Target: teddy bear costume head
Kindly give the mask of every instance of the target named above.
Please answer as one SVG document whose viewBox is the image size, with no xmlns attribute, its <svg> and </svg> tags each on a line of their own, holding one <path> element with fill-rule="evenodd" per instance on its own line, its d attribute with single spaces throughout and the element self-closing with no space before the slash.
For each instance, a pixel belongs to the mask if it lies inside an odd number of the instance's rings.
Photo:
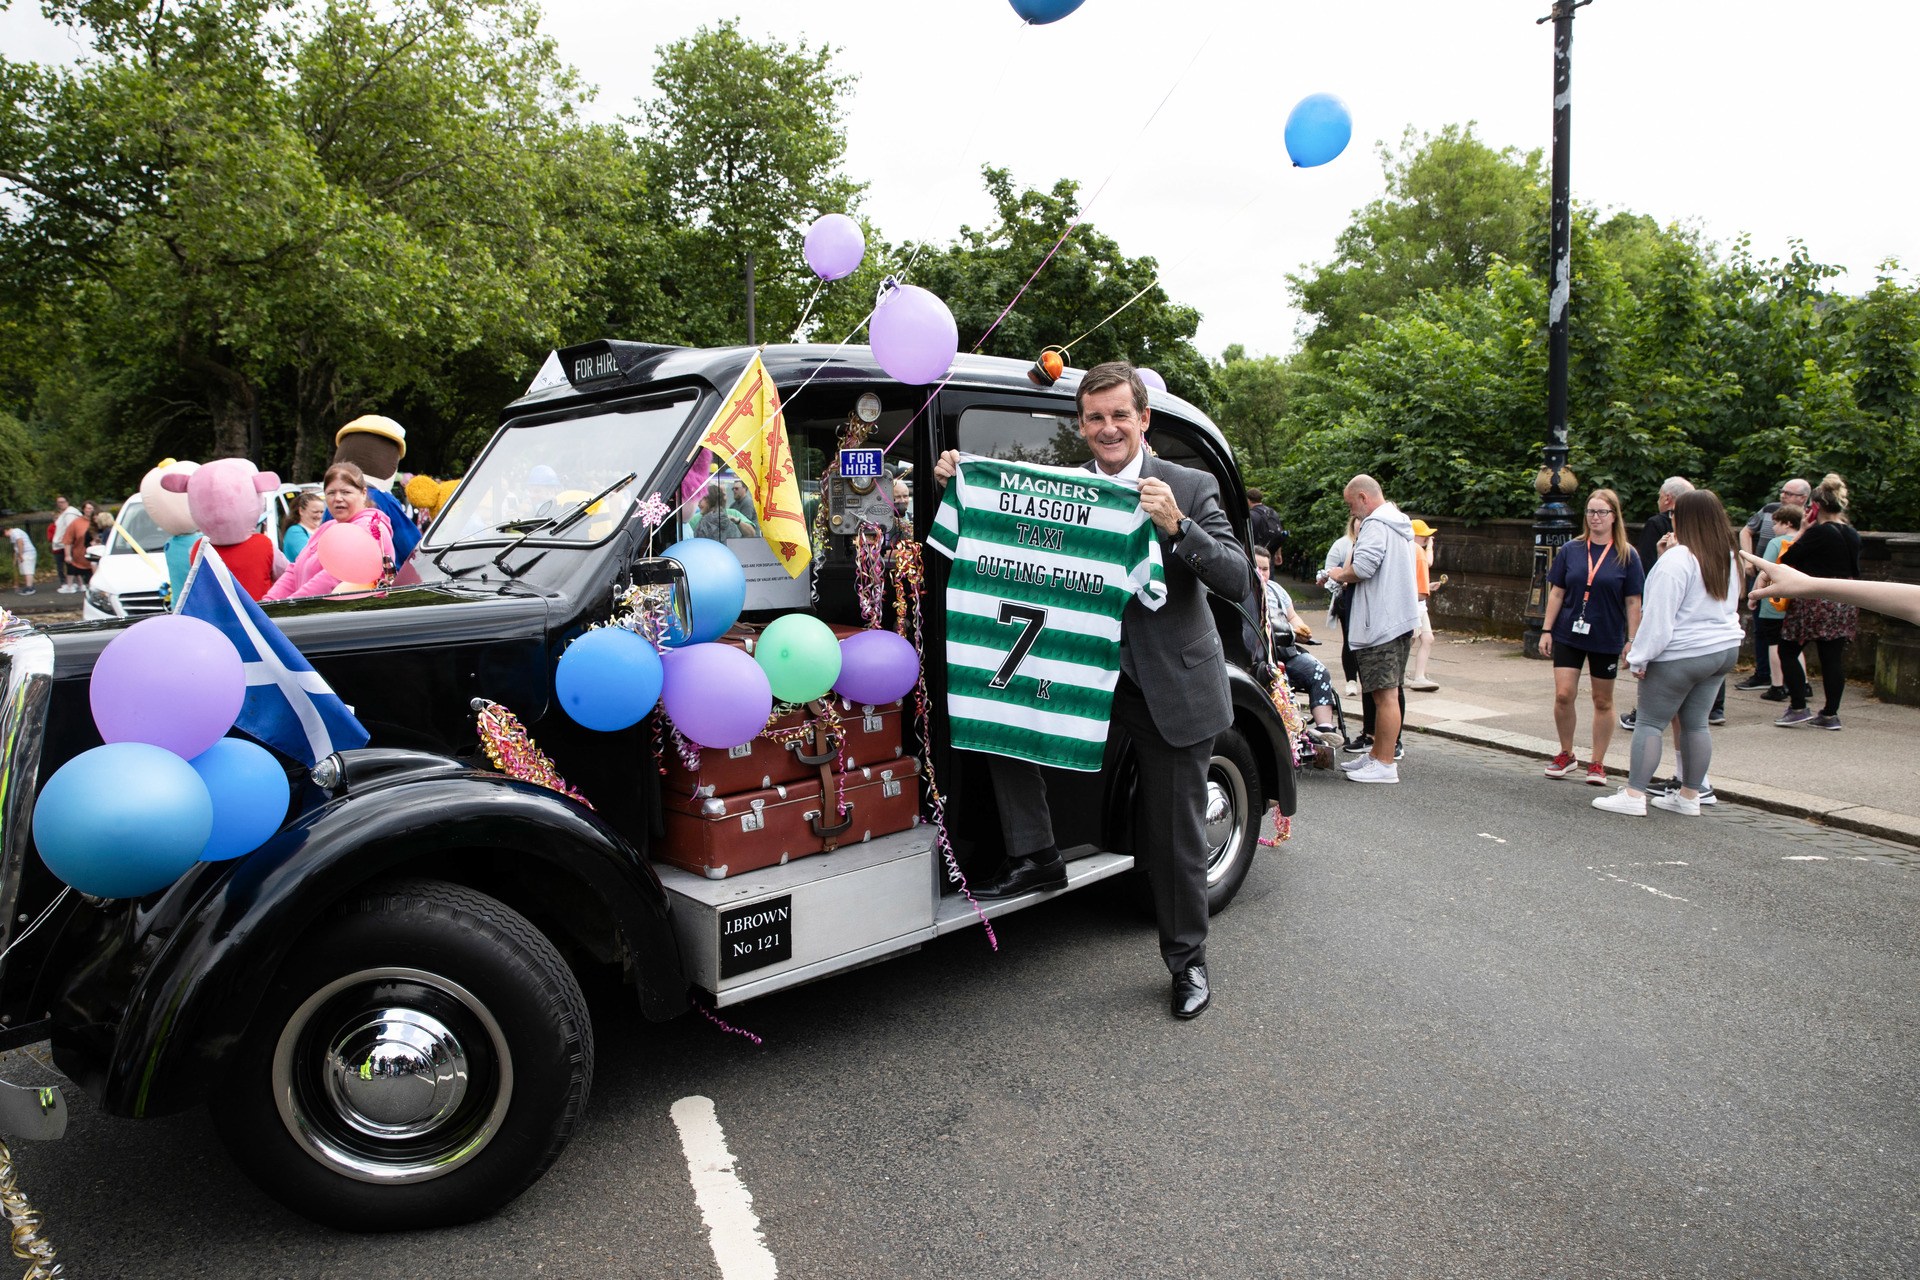
<svg viewBox="0 0 1920 1280">
<path fill-rule="evenodd" d="M 342 426 L 336 434 L 336 446 L 332 463 L 351 462 L 360 467 L 370 486 L 390 490 L 406 452 L 406 429 L 391 418 L 370 414 L 357 418 Z"/>
</svg>

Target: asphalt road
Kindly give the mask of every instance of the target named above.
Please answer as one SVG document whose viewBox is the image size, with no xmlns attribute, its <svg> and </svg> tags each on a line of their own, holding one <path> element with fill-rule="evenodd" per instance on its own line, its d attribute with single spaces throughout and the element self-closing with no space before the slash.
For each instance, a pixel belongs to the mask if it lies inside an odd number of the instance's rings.
<svg viewBox="0 0 1920 1280">
<path fill-rule="evenodd" d="M 1638 821 L 1593 813 L 1588 786 L 1538 779 L 1534 763 L 1462 745 L 1414 738 L 1401 787 L 1355 787 L 1325 773 L 1304 779 L 1298 837 L 1263 854 L 1210 944 L 1217 1006 L 1191 1025 L 1171 1021 L 1151 928 L 1117 886 L 1100 888 L 1000 922 L 1000 953 L 971 932 L 907 958 L 728 1011 L 766 1041 L 759 1049 L 694 1017 L 660 1028 L 630 1020 L 616 994 L 598 995 L 598 1070 L 587 1122 L 554 1171 L 494 1220 L 451 1231 L 365 1238 L 317 1229 L 258 1193 L 230 1167 L 203 1113 L 135 1124 L 100 1116 L 79 1096 L 66 1142 L 15 1146 L 21 1180 L 74 1276 L 720 1276 L 669 1108 L 689 1095 L 710 1097 L 779 1275 L 788 1277 L 1911 1276 L 1920 1273 L 1920 853 L 1728 805 L 1695 822 L 1660 813 Z"/>
</svg>

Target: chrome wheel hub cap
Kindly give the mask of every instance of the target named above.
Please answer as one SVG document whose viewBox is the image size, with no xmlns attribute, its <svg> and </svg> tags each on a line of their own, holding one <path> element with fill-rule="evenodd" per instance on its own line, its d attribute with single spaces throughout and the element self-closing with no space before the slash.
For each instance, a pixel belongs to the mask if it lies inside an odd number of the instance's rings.
<svg viewBox="0 0 1920 1280">
<path fill-rule="evenodd" d="M 514 1080 L 511 1055 L 503 1031 L 485 1004 L 461 985 L 439 974 L 394 966 L 358 971 L 333 981 L 310 996 L 288 1020 L 275 1047 L 271 1081 L 280 1115 L 290 1135 L 309 1156 L 342 1176 L 373 1183 L 411 1183 L 445 1176 L 476 1156 L 495 1136 L 511 1102 Z"/>
<path fill-rule="evenodd" d="M 1205 837 L 1208 850 L 1208 883 L 1215 884 L 1222 878 L 1238 857 L 1246 825 L 1249 799 L 1245 782 L 1236 766 L 1226 759 L 1215 757 L 1209 769 L 1205 815 Z"/>
</svg>

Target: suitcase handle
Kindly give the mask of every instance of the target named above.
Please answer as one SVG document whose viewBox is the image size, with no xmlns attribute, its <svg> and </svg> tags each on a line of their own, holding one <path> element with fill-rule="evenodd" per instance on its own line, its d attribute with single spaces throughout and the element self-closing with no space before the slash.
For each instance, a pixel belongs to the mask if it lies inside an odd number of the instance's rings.
<svg viewBox="0 0 1920 1280">
<path fill-rule="evenodd" d="M 827 764 L 836 759 L 839 749 L 837 741 L 831 734 L 826 734 L 820 755 L 807 752 L 798 740 L 788 744 L 789 749 L 794 752 L 799 762 L 809 766 L 816 767 Z"/>
<path fill-rule="evenodd" d="M 846 814 L 840 822 L 829 825 L 824 822 L 825 814 L 824 809 L 810 816 L 810 823 L 814 834 L 824 839 L 844 833 L 852 825 L 855 806 L 849 802 Z"/>
</svg>

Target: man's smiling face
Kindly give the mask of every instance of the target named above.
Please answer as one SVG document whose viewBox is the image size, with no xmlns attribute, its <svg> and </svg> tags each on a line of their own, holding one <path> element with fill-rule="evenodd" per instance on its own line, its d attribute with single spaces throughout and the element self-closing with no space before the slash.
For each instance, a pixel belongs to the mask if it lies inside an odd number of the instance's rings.
<svg viewBox="0 0 1920 1280">
<path fill-rule="evenodd" d="M 1116 473 L 1128 464 L 1139 450 L 1148 424 L 1149 411 L 1135 407 L 1131 385 L 1123 383 L 1084 395 L 1080 408 L 1079 429 L 1101 470 L 1109 474 Z"/>
</svg>

